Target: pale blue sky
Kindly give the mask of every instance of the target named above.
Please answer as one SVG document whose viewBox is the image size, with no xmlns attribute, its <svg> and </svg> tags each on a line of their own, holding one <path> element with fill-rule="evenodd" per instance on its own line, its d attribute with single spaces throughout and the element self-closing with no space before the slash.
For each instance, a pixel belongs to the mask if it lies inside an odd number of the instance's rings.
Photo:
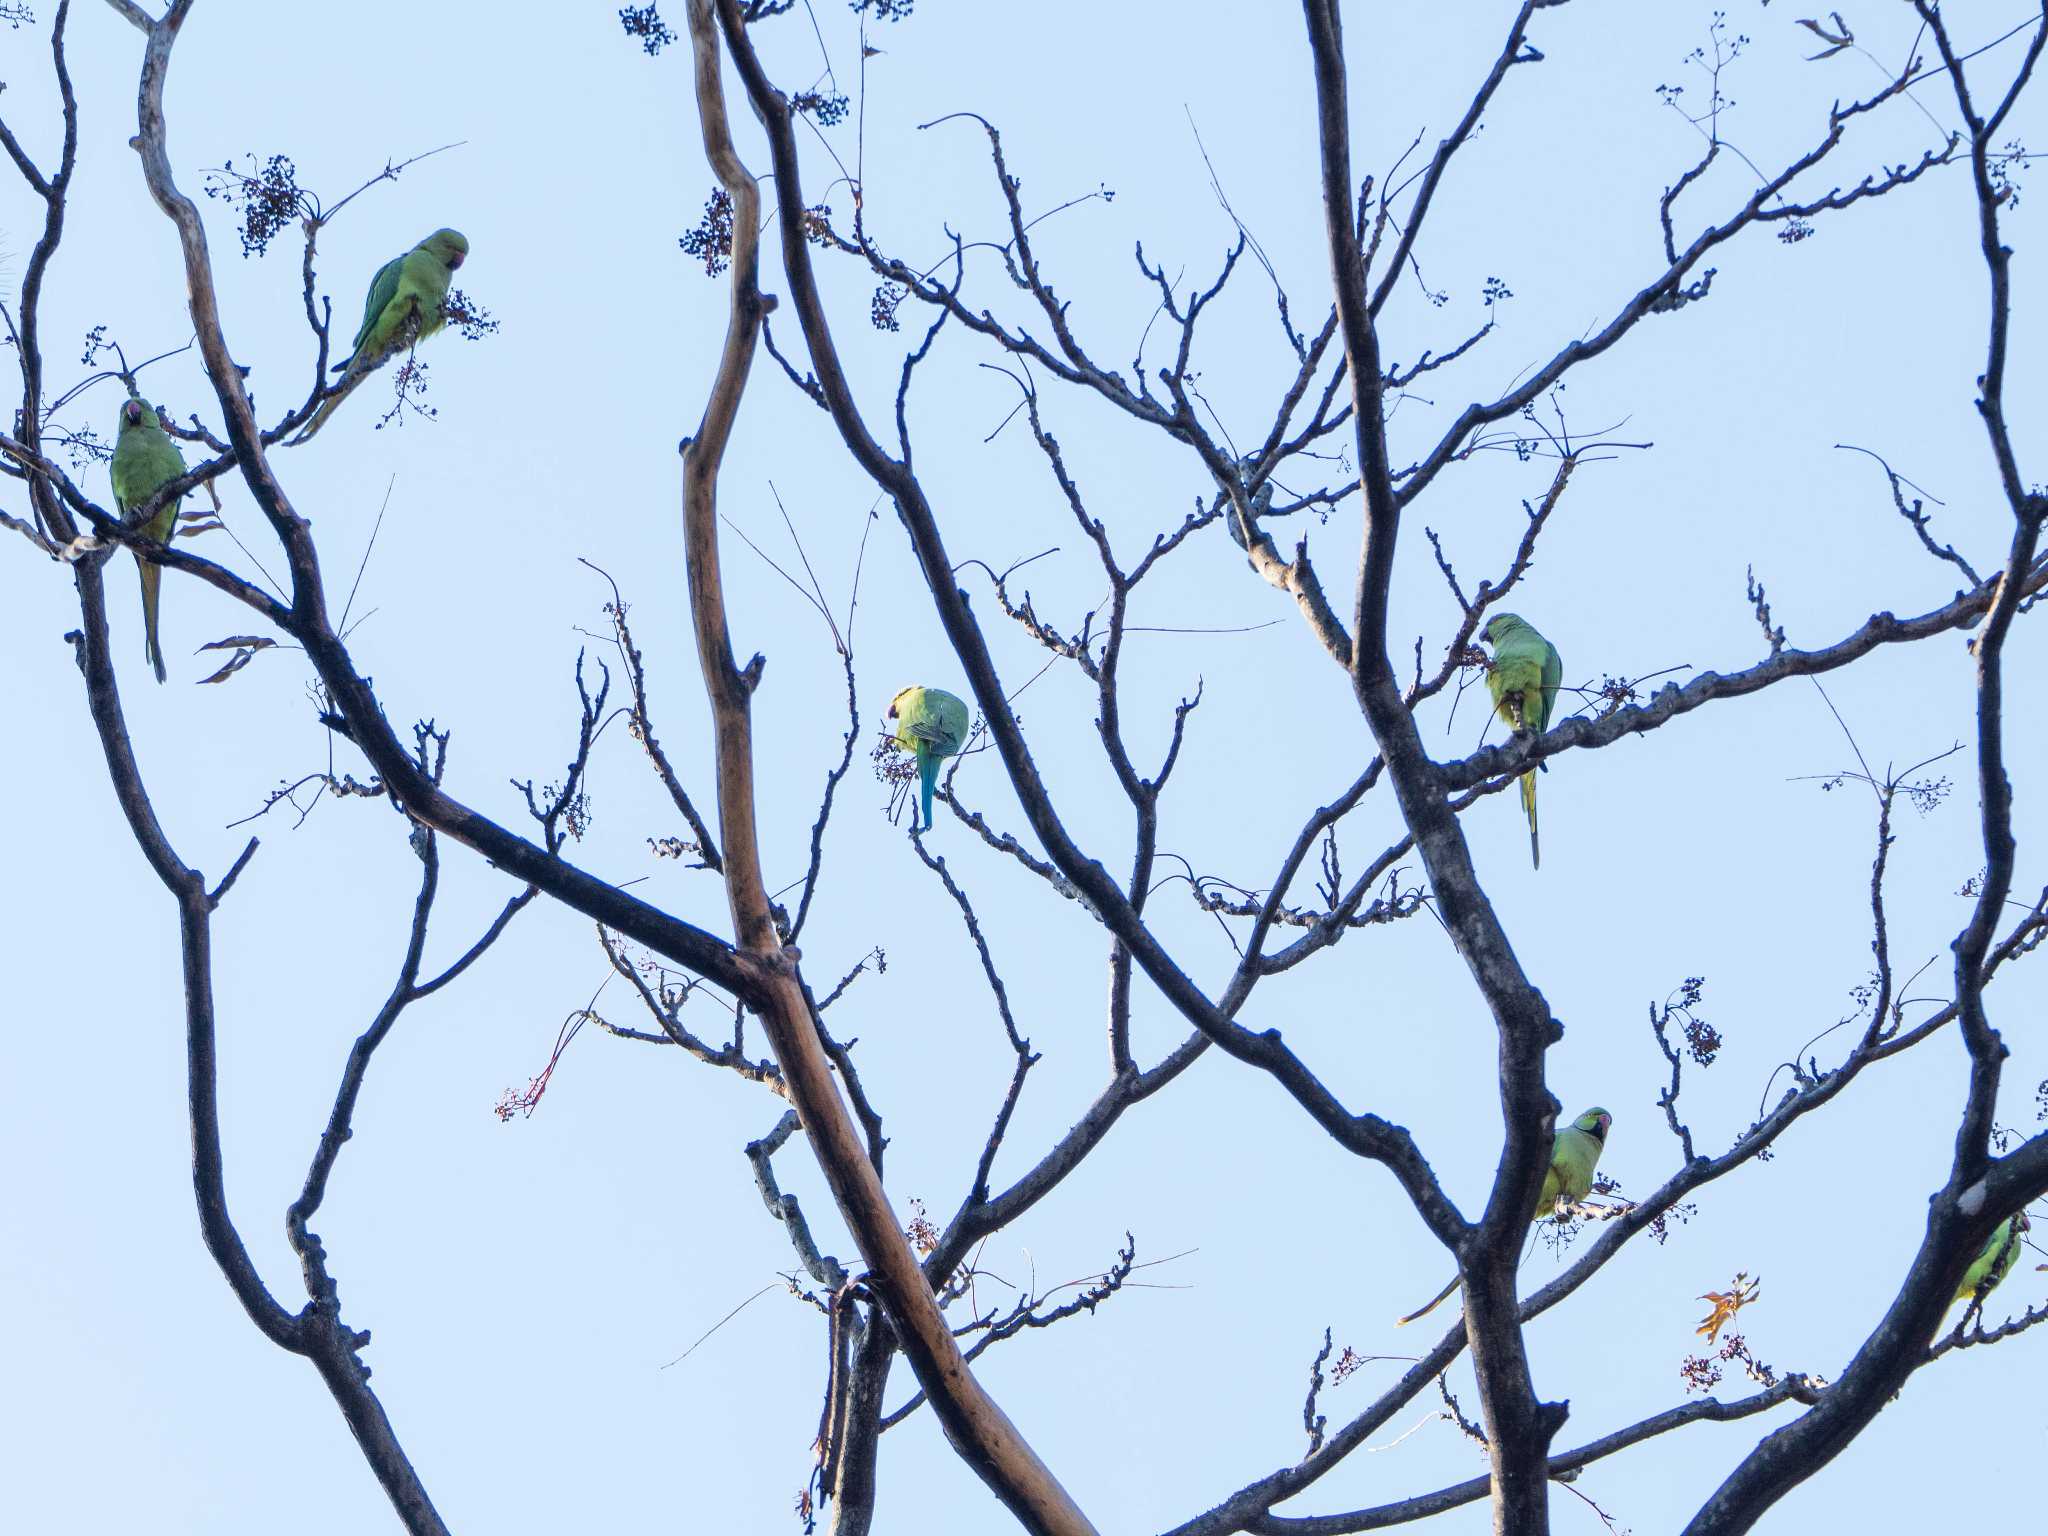
<svg viewBox="0 0 2048 1536">
<path fill-rule="evenodd" d="M 621 580 L 648 660 L 659 728 L 692 789 L 710 798 L 701 685 L 690 652 L 674 446 L 696 422 L 727 298 L 677 248 L 709 177 L 681 49 L 651 60 L 620 33 L 610 6 L 517 10 L 362 1 L 280 27 L 277 7 L 206 0 L 185 28 L 167 94 L 171 157 L 187 192 L 230 155 L 285 153 L 330 200 L 393 159 L 464 140 L 358 201 L 322 239 L 322 286 L 351 321 L 367 275 L 441 224 L 469 235 L 462 284 L 504 322 L 499 335 L 432 343 L 434 421 L 377 431 L 366 390 L 313 445 L 277 456 L 344 592 L 390 484 L 353 648 L 395 722 L 429 714 L 454 732 L 449 785 L 474 806 L 519 821 L 517 779 L 557 774 L 572 745 L 576 632 Z M 795 1263 L 739 1152 L 783 1107 L 681 1055 L 589 1034 L 567 1055 L 539 1114 L 502 1126 L 491 1112 L 605 975 L 588 923 L 537 904 L 473 976 L 409 1014 L 379 1056 L 319 1225 L 349 1320 L 373 1331 L 374 1384 L 450 1526 L 465 1532 L 793 1530 L 825 1363 L 814 1313 L 772 1293 L 662 1371 L 727 1310 Z M 0 559 L 14 807 L 0 929 L 14 981 L 0 1078 L 0 1313 L 15 1321 L 0 1395 L 0 1468 L 19 1529 L 324 1534 L 393 1528 L 383 1498 L 311 1368 L 267 1344 L 241 1314 L 198 1241 L 187 1155 L 174 912 L 119 822 L 61 635 L 76 621 L 72 589 L 18 539 Z M 1582 469 L 1547 533 L 1516 608 L 1557 642 L 1573 681 L 1752 662 L 1762 641 L 1742 591 L 1753 563 L 1795 645 L 1837 640 L 1871 612 L 1935 606 L 1954 590 L 1893 511 L 1860 442 L 1946 503 L 1936 531 L 1994 566 L 2009 532 L 1973 407 L 1985 281 L 1959 170 L 1782 244 L 1765 233 L 1717 256 L 1712 299 L 1654 320 L 1564 396 L 1577 430 L 1621 421 L 1655 449 Z M 1424 1348 L 1390 1324 L 1448 1271 L 1446 1259 L 1378 1170 L 1337 1151 L 1281 1094 L 1248 1068 L 1210 1057 L 1131 1114 L 1080 1173 L 991 1246 L 996 1273 L 1047 1281 L 1099 1271 L 1128 1228 L 1142 1260 L 1192 1250 L 1094 1315 L 999 1347 L 981 1368 L 993 1391 L 1104 1532 L 1154 1531 L 1300 1455 L 1304 1382 L 1324 1326 L 1362 1354 Z M 1641 1193 L 1677 1162 L 1653 1102 L 1665 1070 L 1643 1021 L 1688 974 L 1707 978 L 1704 1012 L 1728 1038 L 1684 1101 L 1705 1150 L 1752 1120 L 1772 1065 L 1850 1008 L 1867 970 L 1872 803 L 1798 778 L 1849 762 L 1839 729 L 1809 684 L 1787 685 L 1594 754 L 1571 754 L 1544 779 L 1545 868 L 1509 798 L 1467 818 L 1481 872 L 1566 1032 L 1551 1084 L 1570 1111 L 1599 1102 L 1617 1119 L 1604 1170 Z M 1302 20 L 1294 6 L 987 6 L 925 2 L 867 64 L 866 207 L 878 235 L 912 260 L 1003 237 L 978 130 L 915 125 L 960 108 L 998 122 L 1032 212 L 1107 185 L 1034 238 L 1078 328 L 1105 361 L 1125 369 L 1156 296 L 1130 258 L 1210 278 L 1234 232 L 1211 194 L 1186 113 L 1296 301 L 1319 320 L 1326 283 Z M 1692 72 L 1708 8 L 1580 1 L 1538 14 L 1543 64 L 1517 71 L 1447 184 L 1419 250 L 1436 308 L 1405 283 L 1384 323 L 1391 358 L 1443 348 L 1477 325 L 1488 276 L 1510 285 L 1501 327 L 1458 371 L 1431 376 L 1393 424 L 1396 460 L 1590 326 L 1657 271 L 1656 201 L 1701 140 L 1652 91 Z M 1764 1298 L 1740 1320 L 1762 1358 L 1832 1375 L 1884 1310 L 1940 1180 L 1965 1076 L 1953 1037 L 1872 1071 L 1771 1162 L 1711 1187 L 1667 1247 L 1640 1241 L 1530 1335 L 1539 1390 L 1570 1399 L 1563 1448 L 1680 1402 L 1697 1296 L 1761 1272 Z M 301 1298 L 281 1213 L 296 1193 L 349 1043 L 388 989 L 417 878 L 402 825 L 378 802 L 268 821 L 215 931 L 230 1201 L 256 1261 L 283 1301 Z M 1134 622 L 1274 627 L 1132 637 L 1123 700 L 1141 762 L 1198 676 L 1207 691 L 1164 806 L 1162 844 L 1206 872 L 1262 887 L 1303 818 L 1355 776 L 1371 748 L 1342 678 L 1290 607 L 1207 529 L 1142 590 Z M 888 1120 L 891 1198 L 944 1220 L 969 1178 L 1011 1064 L 970 947 L 944 894 L 883 815 L 863 740 L 830 843 L 804 964 L 821 991 L 876 944 L 890 957 L 832 1015 Z M 1426 916 L 1265 984 L 1244 1019 L 1279 1028 L 1347 1102 L 1410 1125 L 1457 1199 L 1476 1206 L 1498 1151 L 1493 1036 L 1462 967 Z M 224 829 L 280 781 L 324 766 L 307 667 L 272 652 L 209 689 L 202 644 L 251 621 L 225 599 L 175 575 L 164 583 L 166 688 L 142 666 L 125 560 L 110 572 L 118 655 L 140 758 L 174 839 L 216 876 L 248 831 Z M 1764 1527 L 1914 1529 L 2010 1510 L 2044 1429 L 2033 1336 L 1916 1377 L 1860 1441 Z M 45 301 L 53 381 L 68 384 L 78 337 L 105 322 L 132 357 L 189 334 L 171 229 L 130 153 L 140 34 L 96 4 L 71 20 L 82 151 L 67 241 Z M 1029 571 L 1039 611 L 1069 629 L 1101 599 L 1099 572 L 1020 423 L 984 441 L 1015 389 L 960 334 L 942 338 L 912 402 L 917 450 L 951 550 L 997 566 L 1060 545 Z M 936 843 L 982 912 L 1023 1027 L 1043 1053 L 996 1170 L 1025 1168 L 1080 1112 L 1104 1077 L 1104 941 L 1092 921 L 942 818 Z M 756 706 L 764 840 L 771 880 L 800 875 L 842 693 L 825 626 L 760 561 L 726 554 L 740 653 L 767 651 Z M 726 513 L 781 557 L 780 493 L 834 602 L 843 603 L 872 488 L 765 356 L 754 373 L 723 485 Z M 1511 6 L 1351 7 L 1355 163 L 1383 172 L 1420 129 L 1435 140 L 1497 48 Z M 1497 573 L 1545 466 L 1484 457 L 1450 471 L 1415 508 L 1403 541 L 1393 629 L 1435 660 L 1453 617 L 1421 532 L 1441 535 L 1468 584 Z M 1729 135 L 1759 165 L 1775 165 L 1823 132 L 1828 103 L 1883 83 L 1853 54 L 1813 65 L 1785 7 L 1735 0 Z M 1126 560 L 1213 488 L 1198 462 L 1087 399 L 1048 387 L 1045 413 Z M 1900 765 L 1970 738 L 1969 660 L 1960 637 L 1880 654 L 1827 682 L 1866 753 Z M 592 832 L 576 860 L 722 931 L 713 881 L 653 859 L 645 839 L 682 832 L 622 730 L 594 769 Z M 1057 803 L 1080 842 L 1115 870 L 1128 863 L 1129 817 L 1095 737 L 1092 689 L 1069 667 L 1033 684 L 1020 709 Z M 905 681 L 958 687 L 904 536 L 886 515 L 874 528 L 855 639 L 865 720 Z M 296 244 L 246 262 L 217 203 L 206 205 L 226 328 L 272 416 L 304 392 Z M 1943 990 L 1956 891 L 1980 867 L 1965 785 L 1944 807 L 1900 818 L 1893 952 Z M 1673 1530 L 1776 1415 L 1696 1427 L 1590 1469 L 1582 1483 L 1625 1527 Z M 1248 267 L 1203 326 L 1202 388 L 1239 444 L 1256 439 L 1288 371 L 1262 274 Z M 1005 1519 L 922 1414 L 886 1437 L 879 1529 L 998 1529 Z M 1419 1493 L 1484 1468 L 1450 1425 L 1357 1456 L 1289 1512 Z M 2008 222 L 2018 294 L 2007 409 L 2028 448 L 2043 409 L 2037 209 L 2030 186 Z M 863 402 L 885 418 L 904 337 L 866 324 L 870 280 L 840 259 L 820 271 Z M 2048 980 L 2023 966 L 1997 984 L 1993 1016 L 2013 1048 L 2001 1122 L 2031 1129 Z M 55 152 L 43 31 L 0 32 L 5 119 L 45 161 Z M 447 856 L 433 955 L 449 957 L 510 894 L 506 880 L 458 848 Z M 2045 735 L 2017 709 L 2010 734 L 2022 892 L 2039 888 Z M 1909 103 L 1860 129 L 1811 192 L 1916 154 L 1935 133 Z M 1206 986 L 1231 958 L 1213 922 L 1168 886 L 1154 899 L 1159 932 Z M 790 89 L 819 73 L 817 42 L 800 14 L 762 34 L 769 66 Z M 800 1140 L 777 1170 L 841 1258 L 853 1257 Z M 1729 158 L 1679 205 L 1682 231 L 1718 219 L 1748 191 Z M 17 181 L 0 183 L 10 299 L 37 215 Z M 967 576 L 1012 689 L 1041 665 Z M 145 376 L 181 415 L 213 402 L 189 356 Z M 1153 1061 L 1186 1031 L 1140 982 L 1136 1046 Z M 992 758 L 957 783 L 997 825 L 1022 831 Z M 1393 835 L 1384 793 L 1346 824 L 1347 868 Z M 1848 16 L 1895 66 L 1911 37 L 1902 6 Z M 1310 534 L 1341 588 L 1356 540 L 1355 506 Z M 854 19 L 836 0 L 816 5 L 849 90 Z M 1398 1368 L 1368 1366 L 1323 1405 L 1341 1422 Z M 1470 700 L 1447 735 L 1440 701 L 1424 739 L 1449 757 L 1481 726 Z M 223 486 L 228 523 L 265 555 L 261 520 L 238 484 Z M 850 210 L 805 133 L 808 199 Z M 2013 677 L 2039 675 L 2039 622 L 2013 637 Z M 1972 7 L 1967 36 L 2024 20 L 2024 7 Z M 970 270 L 984 303 L 1009 302 L 988 252 Z M 2048 1293 L 2048 1276 L 2018 1276 L 1994 1314 Z M 116 392 L 90 393 L 79 417 L 111 432 Z M 1939 82 L 1915 93 L 1944 126 L 1955 118 Z M 741 105 L 742 154 L 760 171 L 767 155 Z M 1559 1531 L 1599 1529 L 1560 1491 Z M 1392 1441 L 1433 1410 L 1419 1400 L 1379 1438 Z M 2048 138 L 2037 98 L 2012 134 Z"/>
</svg>

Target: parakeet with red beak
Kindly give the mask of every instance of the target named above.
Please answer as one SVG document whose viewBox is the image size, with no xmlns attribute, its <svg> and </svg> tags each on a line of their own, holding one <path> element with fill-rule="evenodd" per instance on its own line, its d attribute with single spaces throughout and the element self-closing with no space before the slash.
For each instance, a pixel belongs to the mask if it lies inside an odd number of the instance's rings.
<svg viewBox="0 0 2048 1536">
<path fill-rule="evenodd" d="M 160 488 L 185 473 L 187 467 L 179 448 L 166 430 L 156 408 L 138 396 L 126 400 L 119 417 L 116 445 L 109 470 L 116 507 L 124 516 L 147 501 Z M 138 557 L 147 657 L 160 684 L 168 678 L 158 636 L 161 567 Z M 181 498 L 168 499 L 144 529 L 157 543 L 168 544 L 175 532 Z"/>
</svg>

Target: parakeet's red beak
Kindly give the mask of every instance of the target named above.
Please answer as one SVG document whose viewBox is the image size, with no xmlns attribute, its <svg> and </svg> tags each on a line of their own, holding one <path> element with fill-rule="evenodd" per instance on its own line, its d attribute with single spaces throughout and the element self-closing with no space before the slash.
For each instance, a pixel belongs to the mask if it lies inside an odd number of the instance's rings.
<svg viewBox="0 0 2048 1536">
<path fill-rule="evenodd" d="M 463 253 L 459 252 L 455 252 L 451 256 L 448 263 L 451 269 L 459 268 L 463 264 L 465 257 Z"/>
<path fill-rule="evenodd" d="M 142 410 L 140 404 L 130 400 L 124 408 L 125 417 L 130 424 L 140 424 L 142 417 Z"/>
<path fill-rule="evenodd" d="M 1601 1133 L 1604 1138 L 1610 1129 L 1612 1122 L 1612 1118 L 1611 1114 L 1603 1114 L 1600 1118 Z"/>
</svg>

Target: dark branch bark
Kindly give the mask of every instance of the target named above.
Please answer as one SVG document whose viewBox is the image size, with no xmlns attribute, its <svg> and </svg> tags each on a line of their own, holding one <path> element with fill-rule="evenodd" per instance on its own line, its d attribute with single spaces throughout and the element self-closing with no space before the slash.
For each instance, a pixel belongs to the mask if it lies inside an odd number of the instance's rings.
<svg viewBox="0 0 2048 1536">
<path fill-rule="evenodd" d="M 1401 511 L 1386 450 L 1384 376 L 1351 198 L 1350 121 L 1338 0 L 1304 0 L 1315 81 L 1326 235 L 1353 399 L 1365 517 L 1354 607 L 1352 681 L 1445 924 L 1494 1018 L 1499 1044 L 1499 1092 L 1506 1133 L 1492 1192 L 1479 1225 L 1453 1235 L 1493 1479 L 1495 1531 L 1536 1536 L 1549 1529 L 1546 1461 L 1550 1441 L 1565 1418 L 1563 1405 L 1538 1402 L 1519 1324 L 1515 1293 L 1518 1251 L 1544 1175 L 1557 1105 L 1544 1080 L 1544 1053 L 1563 1032 L 1519 962 L 1479 881 L 1440 775 L 1421 745 L 1413 716 L 1401 697 L 1386 646 L 1386 617 Z M 1517 54 L 1530 7 L 1524 4 L 1494 71 L 1476 96 L 1471 123 Z M 1448 142 L 1426 186 L 1430 189 L 1455 143 Z"/>
<path fill-rule="evenodd" d="M 1174 1536 L 1223 1536 L 1228 1529 L 1243 1529 L 1264 1536 L 1340 1536 L 1414 1523 L 1490 1496 L 1491 1477 L 1478 1477 L 1423 1495 L 1355 1511 L 1314 1517 L 1260 1516 L 1239 1527 L 1179 1527 Z M 1749 1397 L 1725 1404 L 1712 1397 L 1681 1405 L 1549 1459 L 1548 1470 L 1552 1479 L 1565 1480 L 1585 1467 L 1639 1443 L 1696 1422 L 1735 1422 L 1792 1400 L 1811 1402 L 1816 1390 L 1802 1377 L 1791 1377 Z"/>
<path fill-rule="evenodd" d="M 158 822 L 129 741 L 109 652 L 99 565 L 81 561 L 79 588 L 83 633 L 77 638 L 89 705 L 120 804 L 140 849 L 178 905 L 184 985 L 194 1189 L 203 1240 L 239 1302 L 265 1337 L 281 1347 L 311 1360 L 337 1402 L 367 1461 L 412 1536 L 446 1536 L 446 1530 L 355 1355 L 367 1336 L 345 1329 L 332 1307 L 331 1291 L 311 1290 L 312 1304 L 295 1316 L 278 1304 L 256 1272 L 228 1208 L 219 1124 L 217 1047 L 212 986 L 211 922 L 214 905 L 202 873 L 183 865 Z"/>
</svg>

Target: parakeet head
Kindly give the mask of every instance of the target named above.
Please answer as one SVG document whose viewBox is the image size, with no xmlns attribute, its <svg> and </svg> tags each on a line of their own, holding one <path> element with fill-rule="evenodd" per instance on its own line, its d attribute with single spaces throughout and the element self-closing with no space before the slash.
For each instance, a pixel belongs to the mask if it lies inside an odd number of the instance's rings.
<svg viewBox="0 0 2048 1536">
<path fill-rule="evenodd" d="M 1481 631 L 1481 637 L 1488 643 L 1498 646 L 1503 638 L 1513 629 L 1524 625 L 1524 621 L 1518 615 L 1510 613 L 1498 613 L 1491 618 Z"/>
<path fill-rule="evenodd" d="M 1612 1123 L 1612 1115 L 1603 1108 L 1596 1107 L 1583 1112 L 1573 1123 L 1574 1128 L 1592 1136 L 1604 1144 L 1607 1135 Z"/>
<path fill-rule="evenodd" d="M 886 718 L 894 719 L 899 717 L 900 710 L 906 706 L 906 702 L 912 695 L 921 691 L 920 685 L 912 685 L 901 690 L 893 698 L 887 711 Z"/>
<path fill-rule="evenodd" d="M 119 423 L 119 432 L 124 435 L 132 431 L 161 427 L 156 408 L 139 396 L 133 396 L 122 407 Z"/>
<path fill-rule="evenodd" d="M 460 232 L 453 229 L 444 228 L 438 230 L 421 242 L 419 248 L 427 251 L 452 270 L 459 268 L 465 259 L 469 248 L 467 240 Z"/>
</svg>

